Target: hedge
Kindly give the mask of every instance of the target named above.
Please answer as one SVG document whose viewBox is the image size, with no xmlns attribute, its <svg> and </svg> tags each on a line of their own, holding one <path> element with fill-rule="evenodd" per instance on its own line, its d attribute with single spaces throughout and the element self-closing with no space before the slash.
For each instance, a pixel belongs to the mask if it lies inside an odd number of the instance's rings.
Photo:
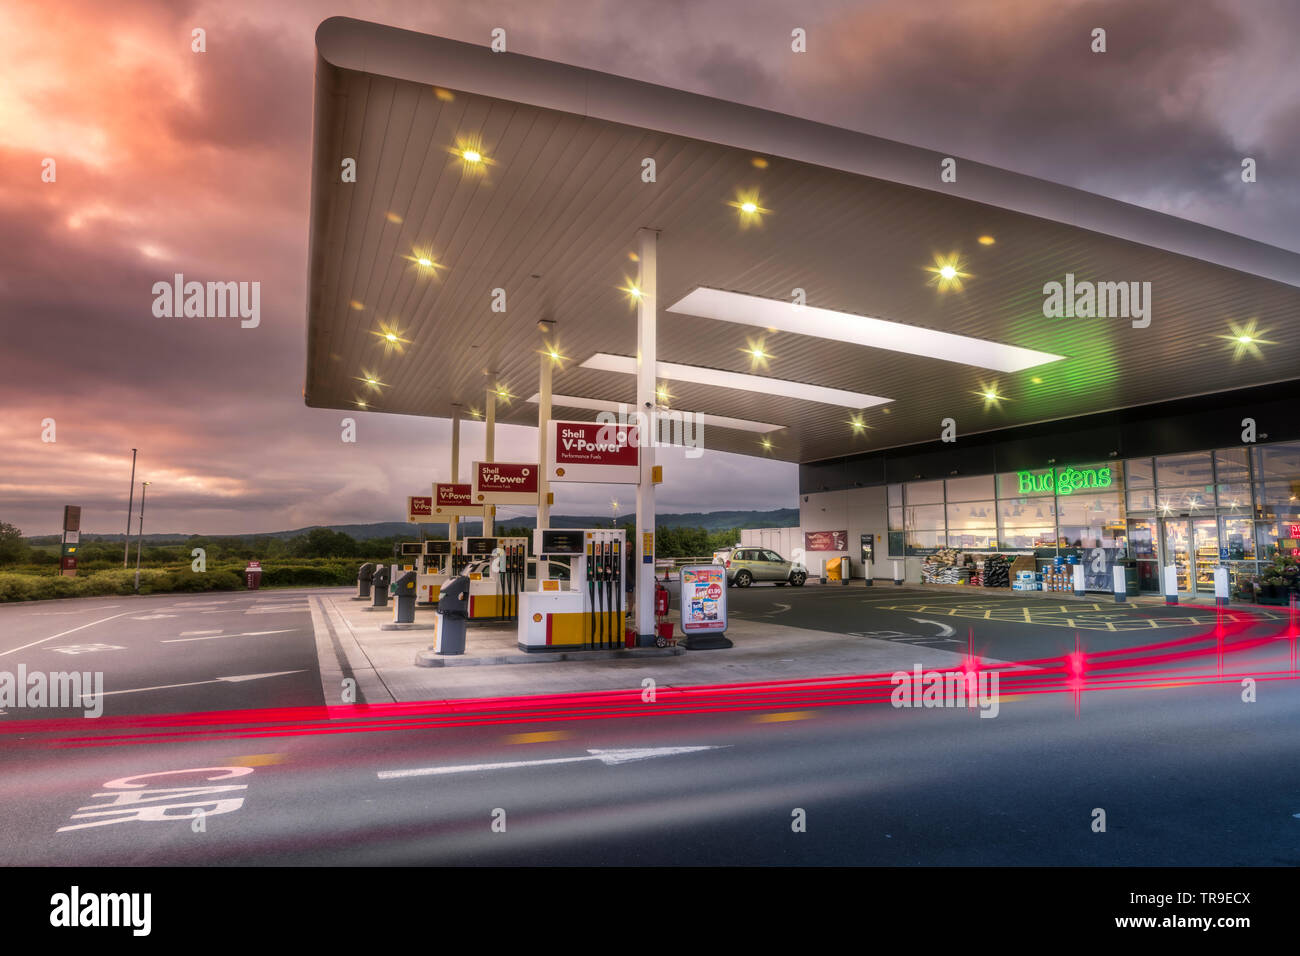
<svg viewBox="0 0 1300 956">
<path fill-rule="evenodd" d="M 45 570 L 39 573 L 0 571 L 0 602 L 7 602 L 89 596 L 124 595 L 135 593 L 135 569 L 114 568 L 64 577 Z M 140 594 L 241 590 L 245 589 L 244 566 L 242 562 L 237 565 L 210 567 L 206 572 L 195 573 L 188 564 L 167 568 L 141 568 L 140 572 Z M 344 586 L 354 584 L 360 562 L 318 559 L 264 567 L 261 587 Z"/>
</svg>

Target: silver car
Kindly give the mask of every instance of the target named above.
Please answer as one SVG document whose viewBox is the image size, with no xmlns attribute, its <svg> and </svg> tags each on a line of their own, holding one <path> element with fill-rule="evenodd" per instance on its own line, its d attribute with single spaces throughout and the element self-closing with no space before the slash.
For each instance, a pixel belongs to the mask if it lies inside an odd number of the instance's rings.
<svg viewBox="0 0 1300 956">
<path fill-rule="evenodd" d="M 805 583 L 807 576 L 806 569 L 801 565 L 787 561 L 770 549 L 755 547 L 741 547 L 733 550 L 728 557 L 721 560 L 726 569 L 728 582 L 736 587 L 745 588 L 757 581 L 770 581 L 781 587 L 787 583 L 797 587 Z"/>
</svg>

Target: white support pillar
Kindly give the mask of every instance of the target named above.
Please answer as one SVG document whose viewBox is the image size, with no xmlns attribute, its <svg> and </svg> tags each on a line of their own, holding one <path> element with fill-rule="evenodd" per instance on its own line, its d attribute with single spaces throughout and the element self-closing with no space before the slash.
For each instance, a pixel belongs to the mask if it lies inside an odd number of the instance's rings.
<svg viewBox="0 0 1300 956">
<path fill-rule="evenodd" d="M 549 472 L 547 467 L 548 449 L 548 434 L 552 411 L 552 381 L 554 361 L 549 354 L 543 353 L 540 358 L 538 416 L 538 499 L 536 528 L 549 530 Z"/>
<path fill-rule="evenodd" d="M 459 467 L 460 425 L 460 407 L 458 403 L 453 409 L 451 440 L 451 483 L 459 483 L 460 472 Z M 448 538 L 453 543 L 452 550 L 455 551 L 454 543 L 458 540 L 458 516 L 452 515 L 449 520 L 449 531 Z"/>
<path fill-rule="evenodd" d="M 486 409 L 485 414 L 486 426 L 484 462 L 495 462 L 495 437 L 496 393 L 494 387 L 488 387 L 486 394 Z M 491 538 L 494 534 L 493 520 L 494 506 L 484 504 L 481 535 Z"/>
<path fill-rule="evenodd" d="M 643 228 L 638 230 L 639 250 L 639 268 L 637 314 L 637 412 L 644 417 L 645 428 L 640 431 L 639 468 L 636 503 L 635 542 L 629 543 L 636 560 L 635 602 L 637 645 L 653 646 L 655 633 L 654 608 L 654 554 L 644 548 L 647 537 L 652 541 L 655 528 L 655 490 L 653 482 L 654 453 L 653 416 L 656 400 L 657 338 L 657 231 Z"/>
</svg>

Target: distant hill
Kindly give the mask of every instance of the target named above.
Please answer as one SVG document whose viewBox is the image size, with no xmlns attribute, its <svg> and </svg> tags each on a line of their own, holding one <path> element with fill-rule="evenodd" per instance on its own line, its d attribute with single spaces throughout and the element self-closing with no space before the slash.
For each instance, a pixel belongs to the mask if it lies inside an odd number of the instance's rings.
<svg viewBox="0 0 1300 956">
<path fill-rule="evenodd" d="M 799 524 L 798 508 L 763 511 L 726 511 L 661 514 L 656 516 L 656 526 L 698 528 L 712 531 L 734 528 L 794 527 Z M 429 524 L 417 525 L 401 522 L 379 522 L 366 524 L 316 525 L 278 532 L 204 535 L 213 538 L 265 539 L 269 538 L 290 539 L 320 527 L 347 534 L 357 540 L 398 537 L 435 537 L 447 535 L 447 524 Z M 551 515 L 551 526 L 575 528 L 610 527 L 611 515 L 590 516 Z M 146 533 L 143 540 L 152 544 L 182 543 L 192 537 L 193 533 Z M 495 527 L 535 527 L 535 518 L 498 516 Z M 459 525 L 462 536 L 479 534 L 482 521 L 462 520 Z M 86 541 L 122 541 L 124 536 L 120 534 L 85 534 L 81 538 Z M 42 535 L 26 539 L 33 544 L 58 544 L 59 535 Z M 619 515 L 619 524 L 631 524 L 634 516 L 630 512 Z"/>
</svg>

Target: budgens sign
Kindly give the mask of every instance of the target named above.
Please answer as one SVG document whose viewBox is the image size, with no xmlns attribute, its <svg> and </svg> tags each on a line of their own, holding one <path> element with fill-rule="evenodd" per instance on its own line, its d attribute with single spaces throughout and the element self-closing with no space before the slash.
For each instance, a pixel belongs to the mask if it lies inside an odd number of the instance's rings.
<svg viewBox="0 0 1300 956">
<path fill-rule="evenodd" d="M 1058 495 L 1069 495 L 1077 490 L 1085 488 L 1108 488 L 1112 486 L 1111 467 L 1079 469 L 1070 468 L 1040 471 L 1017 471 L 1018 483 L 1018 493 L 1022 495 L 1054 493 Z"/>
</svg>

